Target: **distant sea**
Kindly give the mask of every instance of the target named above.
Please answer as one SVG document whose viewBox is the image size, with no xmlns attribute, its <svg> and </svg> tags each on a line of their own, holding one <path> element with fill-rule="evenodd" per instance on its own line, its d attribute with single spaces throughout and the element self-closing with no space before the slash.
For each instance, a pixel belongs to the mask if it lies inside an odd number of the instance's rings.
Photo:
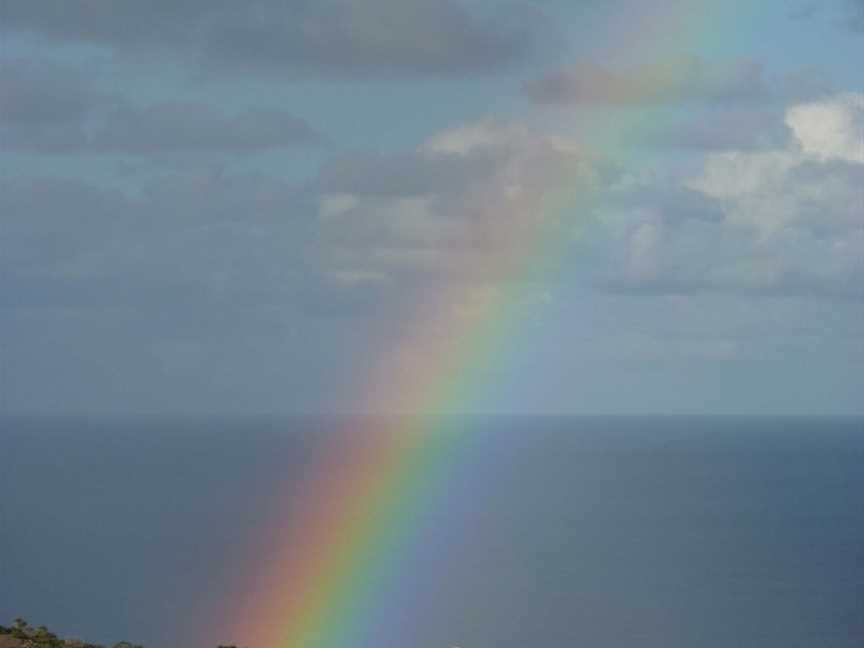
<svg viewBox="0 0 864 648">
<path fill-rule="evenodd" d="M 454 501 L 437 512 L 447 541 L 424 577 L 422 565 L 411 578 L 435 578 L 435 586 L 391 633 L 388 648 L 795 648 L 861 648 L 864 644 L 864 418 L 488 418 L 463 421 L 470 433 L 452 476 Z M 228 600 L 275 500 L 298 498 L 329 442 L 352 426 L 332 419 L 175 419 L 146 417 L 122 420 L 5 420 L 0 428 L 0 625 L 18 616 L 61 633 L 108 644 L 124 639 L 153 648 L 216 648 L 194 645 L 194 627 L 210 623 L 217 603 Z"/>
</svg>

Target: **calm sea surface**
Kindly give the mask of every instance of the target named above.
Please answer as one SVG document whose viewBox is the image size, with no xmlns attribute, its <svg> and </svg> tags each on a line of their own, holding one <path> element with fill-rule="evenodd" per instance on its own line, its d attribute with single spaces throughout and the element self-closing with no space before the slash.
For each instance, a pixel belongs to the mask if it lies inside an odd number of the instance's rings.
<svg viewBox="0 0 864 648">
<path fill-rule="evenodd" d="M 466 439 L 453 447 L 452 466 L 419 516 L 424 531 L 391 578 L 392 596 L 385 595 L 356 646 L 383 648 L 861 648 L 864 644 L 864 419 L 632 418 L 485 418 L 460 420 Z M 5 421 L 0 430 L 0 625 L 19 615 L 62 633 L 108 644 L 125 638 L 152 648 L 198 648 L 195 629 L 210 623 L 219 603 L 230 600 L 275 502 L 287 517 L 302 499 L 326 449 L 345 432 L 345 422 L 305 419 L 194 420 L 145 418 L 109 421 Z"/>
</svg>

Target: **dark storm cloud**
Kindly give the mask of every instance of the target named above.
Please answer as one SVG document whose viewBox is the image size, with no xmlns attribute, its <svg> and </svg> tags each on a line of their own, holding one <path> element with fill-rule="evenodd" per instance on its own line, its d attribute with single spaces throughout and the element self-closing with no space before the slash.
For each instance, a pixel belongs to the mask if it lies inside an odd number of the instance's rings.
<svg viewBox="0 0 864 648">
<path fill-rule="evenodd" d="M 421 75 L 444 76 L 486 72 L 507 67 L 527 58 L 535 47 L 541 22 L 538 12 L 527 9 L 500 8 L 492 14 L 475 15 L 454 0 L 376 0 L 360 4 L 346 0 L 311 1 L 307 0 L 259 0 L 241 5 L 223 1 L 188 0 L 141 3 L 134 0 L 123 0 L 107 3 L 70 3 L 60 0 L 33 3 L 29 0 L 7 0 L 0 10 L 1 23 L 9 30 L 32 31 L 53 37 L 108 45 L 116 48 L 162 46 L 191 50 L 209 71 L 237 66 L 250 68 L 264 65 L 278 71 L 355 75 Z"/>
</svg>

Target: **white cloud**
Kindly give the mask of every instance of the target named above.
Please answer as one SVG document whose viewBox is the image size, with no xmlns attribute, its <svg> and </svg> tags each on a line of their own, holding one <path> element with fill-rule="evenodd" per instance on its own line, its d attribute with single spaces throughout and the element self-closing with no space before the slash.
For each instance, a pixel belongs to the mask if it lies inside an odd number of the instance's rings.
<svg viewBox="0 0 864 648">
<path fill-rule="evenodd" d="M 395 160 L 384 160 L 379 156 L 355 156 L 326 167 L 314 187 L 351 186 L 350 180 L 362 175 L 365 186 L 377 186 L 381 192 L 323 193 L 319 199 L 319 220 L 329 272 L 335 275 L 372 275 L 426 281 L 453 278 L 492 281 L 505 280 L 507 261 L 530 236 L 537 236 L 537 228 L 555 224 L 544 220 L 557 215 L 542 207 L 548 190 L 589 171 L 579 157 L 577 145 L 568 138 L 535 133 L 522 124 L 487 120 L 441 132 L 400 158 L 402 173 L 439 174 L 439 182 L 419 182 L 403 176 L 400 186 L 416 188 L 413 196 L 388 189 L 386 178 L 372 178 L 369 174 L 393 174 Z M 457 182 L 437 170 L 451 165 L 467 176 Z"/>
<path fill-rule="evenodd" d="M 628 239 L 628 263 L 626 271 L 629 276 L 638 279 L 655 279 L 659 269 L 660 238 L 661 234 L 660 227 L 655 223 L 641 223 L 633 231 Z"/>
<path fill-rule="evenodd" d="M 864 163 L 864 93 L 847 93 L 820 101 L 794 106 L 787 111 L 786 122 L 793 132 L 804 152 L 815 155 L 823 159 L 840 159 L 852 162 Z"/>
<path fill-rule="evenodd" d="M 594 235 L 606 257 L 599 274 L 602 283 L 617 290 L 640 290 L 668 292 L 721 291 L 774 294 L 800 294 L 860 298 L 864 277 L 864 168 L 860 147 L 864 131 L 861 124 L 864 95 L 845 94 L 812 103 L 790 106 L 784 117 L 797 139 L 780 150 L 714 153 L 704 157 L 700 172 L 688 179 L 624 178 L 607 191 L 607 205 L 602 211 L 601 223 Z M 680 183 L 702 198 L 703 204 L 676 189 L 664 192 L 658 188 L 664 183 Z"/>
<path fill-rule="evenodd" d="M 776 234 L 786 227 L 796 226 L 811 230 L 840 229 L 853 230 L 864 225 L 861 182 L 864 177 L 864 148 L 864 95 L 842 95 L 820 102 L 793 106 L 788 109 L 785 118 L 800 145 L 800 150 L 791 146 L 784 150 L 752 153 L 734 152 L 707 156 L 703 174 L 689 183 L 691 187 L 725 203 L 727 219 L 733 223 L 754 227 L 764 236 Z"/>
<path fill-rule="evenodd" d="M 756 153 L 735 152 L 709 155 L 706 160 L 703 174 L 689 183 L 690 188 L 700 191 L 706 195 L 723 201 L 726 207 L 726 219 L 731 223 L 753 227 L 766 234 L 776 231 L 795 218 L 794 205 L 790 204 L 794 199 L 784 191 L 788 184 L 790 172 L 802 162 L 802 155 L 789 151 L 772 151 Z"/>
<path fill-rule="evenodd" d="M 471 176 L 463 182 L 415 183 L 417 195 L 342 193 L 321 195 L 319 217 L 326 270 L 336 276 L 367 276 L 395 279 L 495 282 L 507 279 L 507 259 L 524 253 L 526 242 L 553 227 L 563 236 L 585 216 L 547 207 L 550 196 L 588 190 L 598 198 L 597 221 L 579 235 L 586 250 L 587 272 L 570 276 L 567 281 L 594 282 L 613 290 L 660 292 L 743 292 L 749 294 L 796 294 L 854 297 L 864 277 L 864 210 L 861 203 L 864 167 L 849 151 L 854 140 L 859 98 L 842 95 L 819 102 L 795 105 L 773 116 L 777 126 L 788 126 L 795 136 L 773 150 L 722 152 L 696 157 L 699 171 L 687 177 L 673 167 L 639 174 L 612 175 L 605 182 L 572 137 L 540 131 L 523 122 L 482 121 L 445 131 L 430 138 L 403 160 L 408 169 L 413 156 L 424 161 L 414 171 L 433 170 L 440 161 L 470 160 L 460 168 Z M 826 112 L 835 116 L 831 128 L 812 134 L 808 124 Z M 385 172 L 391 166 L 371 157 L 365 171 Z M 365 166 L 364 158 L 348 159 L 339 172 L 351 177 L 351 165 Z"/>
<path fill-rule="evenodd" d="M 449 129 L 435 135 L 422 145 L 421 149 L 435 153 L 444 154 L 468 155 L 479 150 L 498 149 L 506 146 L 513 147 L 524 146 L 530 137 L 528 130 L 522 125 L 510 123 L 506 124 L 489 119 L 475 123 Z"/>
</svg>

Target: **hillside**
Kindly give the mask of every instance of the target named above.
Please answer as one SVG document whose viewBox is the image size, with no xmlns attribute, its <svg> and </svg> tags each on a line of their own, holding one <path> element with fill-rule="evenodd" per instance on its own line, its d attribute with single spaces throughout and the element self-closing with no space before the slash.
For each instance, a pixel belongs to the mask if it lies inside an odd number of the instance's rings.
<svg viewBox="0 0 864 648">
<path fill-rule="evenodd" d="M 61 638 L 43 626 L 35 627 L 31 626 L 21 618 L 14 620 L 11 627 L 0 626 L 0 648 L 105 648 L 97 644 L 93 644 L 74 638 Z M 112 648 L 143 648 L 127 642 L 120 642 L 113 645 Z"/>
<path fill-rule="evenodd" d="M 20 618 L 14 620 L 11 627 L 0 626 L 0 648 L 106 648 L 102 645 L 89 643 L 76 638 L 60 638 L 43 626 L 35 627 L 30 626 L 27 622 Z M 110 648 L 142 648 L 144 647 L 124 641 L 115 644 Z M 219 648 L 237 648 L 233 646 L 219 646 Z"/>
</svg>

